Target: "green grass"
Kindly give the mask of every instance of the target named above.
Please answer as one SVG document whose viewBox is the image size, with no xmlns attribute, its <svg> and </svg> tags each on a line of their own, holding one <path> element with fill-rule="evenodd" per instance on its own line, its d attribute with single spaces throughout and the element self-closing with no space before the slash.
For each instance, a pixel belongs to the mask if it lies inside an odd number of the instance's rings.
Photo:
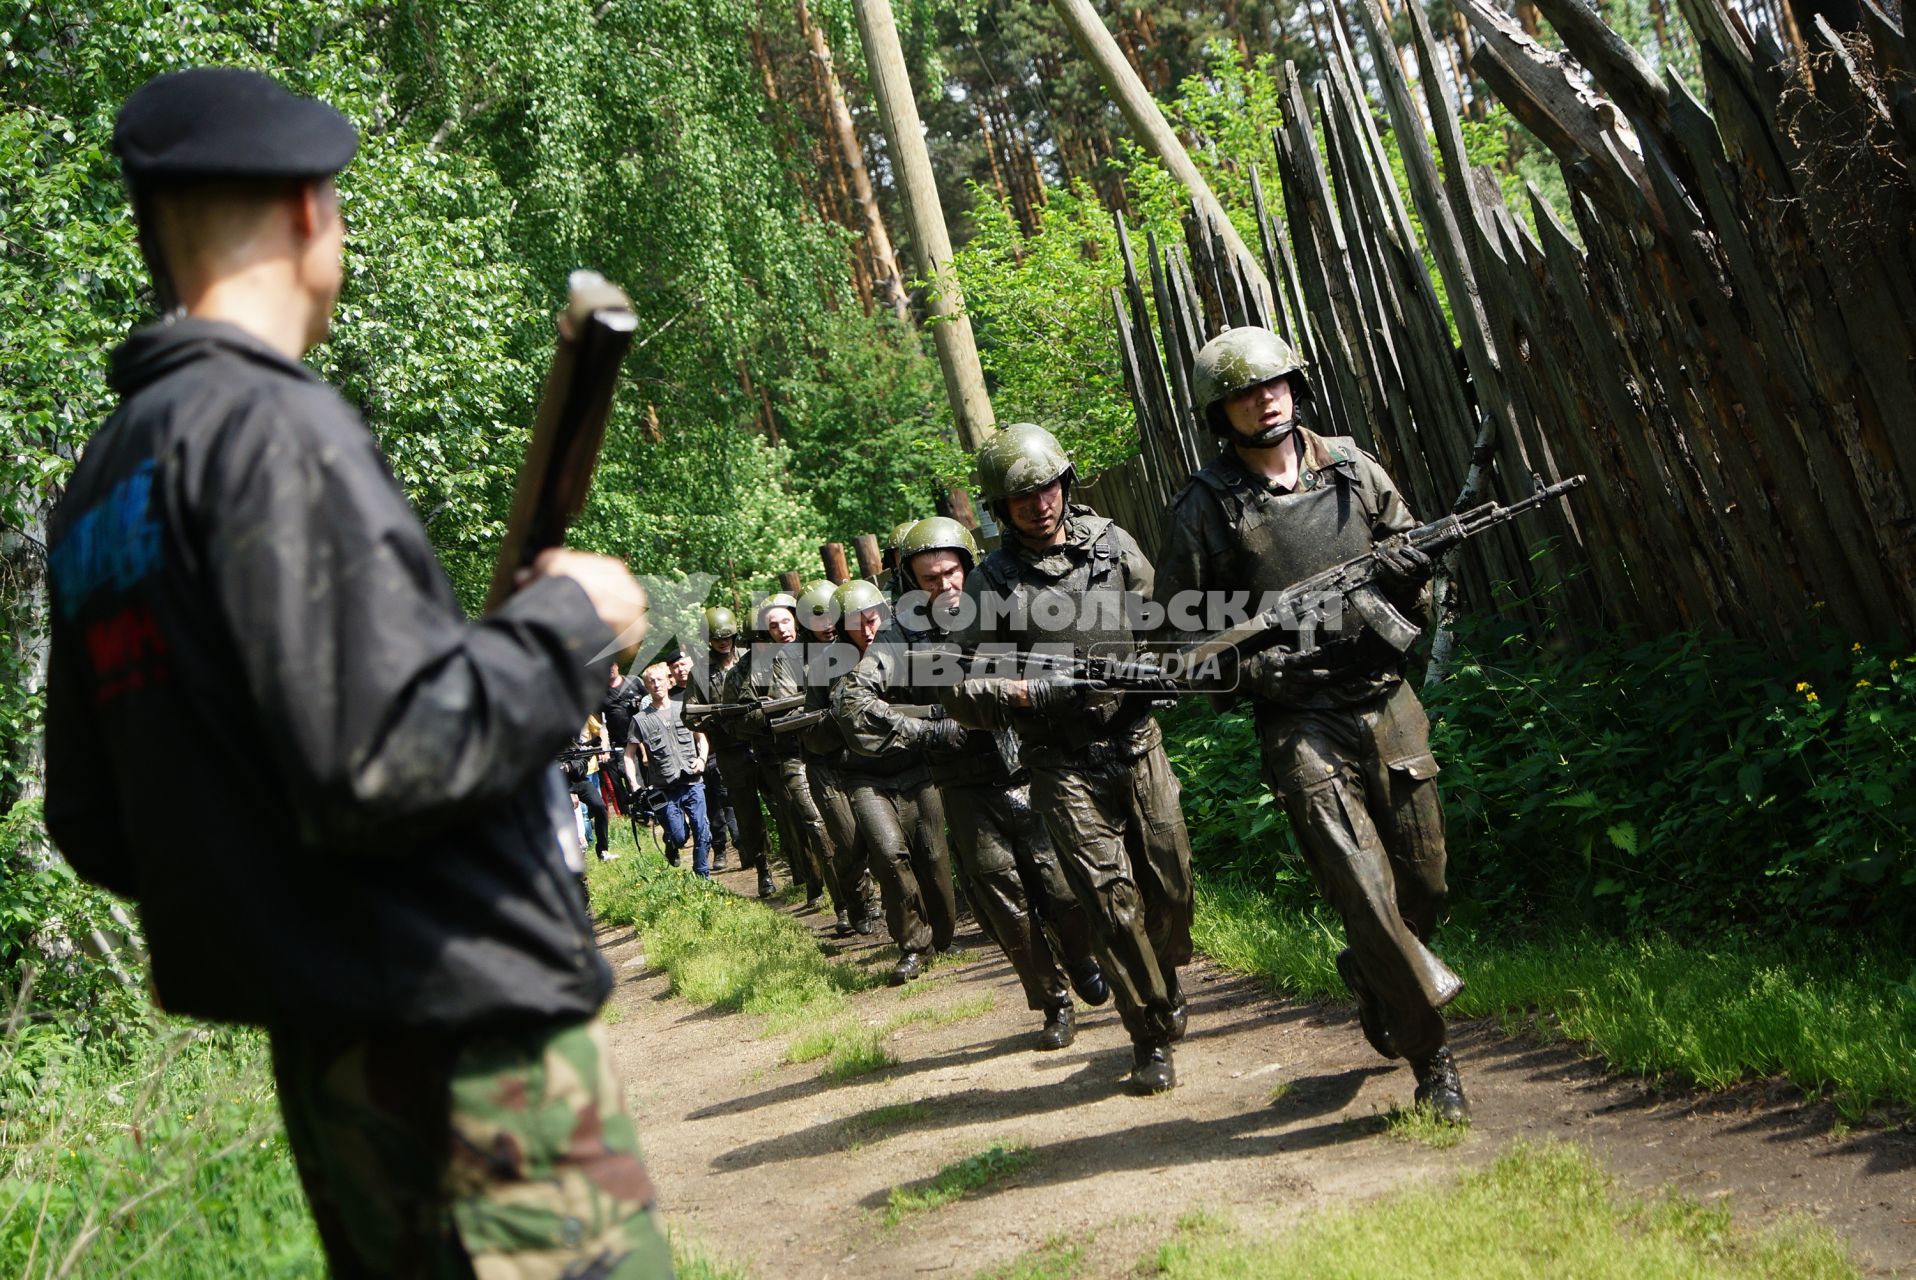
<svg viewBox="0 0 1916 1280">
<path fill-rule="evenodd" d="M 1014 1175 L 1029 1165 L 1034 1154 L 1021 1143 L 993 1144 L 985 1150 L 943 1167 L 930 1178 L 914 1185 L 893 1187 L 889 1195 L 884 1220 L 886 1227 L 895 1227 L 907 1217 L 937 1209 Z"/>
<path fill-rule="evenodd" d="M 1584 933 L 1512 943 L 1454 929 L 1439 933 L 1438 949 L 1469 984 L 1451 1009 L 1459 1017 L 1498 1017 L 1505 1026 L 1588 1045 L 1619 1070 L 1655 1077 L 1672 1076 L 1716 1089 L 1752 1076 L 1782 1075 L 1810 1093 L 1828 1093 L 1844 1117 L 1858 1119 L 1879 1103 L 1916 1108 L 1916 993 L 1905 973 L 1909 962 L 1866 950 L 1818 953 L 1757 939 L 1690 940 L 1660 934 L 1627 940 Z M 1285 908 L 1265 893 L 1238 882 L 1206 879 L 1198 891 L 1194 938 L 1199 949 L 1226 967 L 1262 978 L 1274 989 L 1309 999 L 1349 1000 L 1333 965 L 1342 931 L 1330 916 Z"/>
<path fill-rule="evenodd" d="M 1537 1276 L 1573 1276 L 1583 1280 L 1641 1280 L 1677 1275 L 1705 1280 L 1836 1280 L 1860 1275 L 1833 1235 L 1806 1224 L 1756 1236 L 1734 1230 L 1729 1211 L 1675 1196 L 1651 1201 L 1621 1193 L 1588 1153 L 1575 1146 L 1552 1144 L 1515 1146 L 1487 1169 L 1444 1185 L 1399 1192 L 1353 1209 L 1319 1212 L 1277 1239 L 1253 1241 L 1215 1230 L 1183 1232 L 1156 1253 L 1157 1272 L 1174 1280 L 1254 1280 L 1275 1276 L 1307 1276 L 1317 1280 L 1387 1276 L 1397 1280 L 1524 1280 Z"/>
<path fill-rule="evenodd" d="M 930 1118 L 932 1114 L 931 1108 L 917 1101 L 881 1105 L 848 1117 L 841 1123 L 841 1143 L 844 1150 L 855 1150 L 889 1135 L 894 1131 Z"/>
<path fill-rule="evenodd" d="M 883 978 L 823 956 L 810 929 L 778 912 L 668 866 L 652 853 L 633 850 L 627 835 L 625 856 L 614 862 L 593 864 L 588 871 L 593 911 L 603 922 L 635 925 L 643 936 L 647 959 L 666 973 L 675 992 L 694 1003 L 770 1016 L 780 1027 L 808 1023 L 845 1009 L 845 994 L 877 986 Z"/>
<path fill-rule="evenodd" d="M 1076 1280 L 1084 1274 L 1087 1264 L 1086 1247 L 1090 1242 L 1089 1236 L 1080 1242 L 1064 1236 L 1052 1236 L 1037 1248 L 1026 1252 L 1004 1264 L 978 1272 L 971 1280 Z"/>
<path fill-rule="evenodd" d="M 667 1230 L 676 1280 L 752 1280 L 750 1272 L 740 1266 L 715 1259 L 702 1247 L 688 1240 L 681 1229 L 672 1224 Z"/>
<path fill-rule="evenodd" d="M 989 991 L 946 1008 L 917 1007 L 896 1015 L 886 1023 L 886 1034 L 906 1027 L 920 1024 L 933 1027 L 947 1026 L 987 1015 L 996 1008 L 996 995 Z"/>
<path fill-rule="evenodd" d="M 830 1080 L 841 1081 L 872 1073 L 896 1065 L 898 1060 L 882 1043 L 876 1030 L 862 1036 L 854 1036 L 840 1043 L 833 1053 L 823 1073 Z"/>
<path fill-rule="evenodd" d="M 1392 1138 L 1410 1144 L 1436 1149 L 1449 1149 L 1463 1142 L 1468 1133 L 1468 1124 L 1451 1124 L 1438 1120 L 1426 1107 L 1412 1106 L 1398 1106 L 1383 1114 L 1383 1132 Z"/>
<path fill-rule="evenodd" d="M 36 1058 L 30 1081 L 13 1074 L 0 1108 L 0 1274 L 24 1277 L 70 1275 L 189 1277 L 212 1275 L 321 1276 L 325 1267 L 279 1117 L 265 1037 L 258 1032 L 207 1029 L 180 1022 L 158 1022 L 126 1041 L 130 1052 L 123 1062 L 66 1051 L 11 1040 L 5 1047 L 11 1061 Z"/>
</svg>

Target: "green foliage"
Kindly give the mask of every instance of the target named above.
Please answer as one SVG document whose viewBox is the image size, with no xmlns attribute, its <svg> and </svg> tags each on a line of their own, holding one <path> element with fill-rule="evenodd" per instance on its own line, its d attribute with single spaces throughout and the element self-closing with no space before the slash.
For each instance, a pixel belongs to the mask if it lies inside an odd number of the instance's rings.
<svg viewBox="0 0 1916 1280">
<path fill-rule="evenodd" d="M 1427 692 L 1448 823 L 1455 918 L 1508 928 L 1540 918 L 1617 930 L 1657 926 L 1692 928 L 1789 920 L 1792 930 L 1865 926 L 1906 939 L 1916 923 L 1916 661 L 1881 649 L 1828 645 L 1790 669 L 1745 642 L 1685 635 L 1569 656 L 1479 629 L 1460 642 L 1460 657 L 1446 682 Z M 1255 734 L 1241 712 L 1219 717 L 1193 713 L 1176 721 L 1173 743 L 1200 866 L 1273 883 L 1293 902 L 1309 902 L 1312 890 L 1281 813 L 1258 780 Z"/>
<path fill-rule="evenodd" d="M 1556 656 L 1524 640 L 1476 641 L 1430 700 L 1453 845 L 1468 876 L 1461 894 L 1488 912 L 1568 912 L 1608 927 L 1696 926 L 1789 919 L 1795 927 L 1876 925 L 1907 939 L 1916 923 L 1916 661 L 1882 649 L 1825 644 L 1790 670 L 1746 642 L 1679 635 L 1631 647 L 1613 646 L 1579 656 Z"/>
<path fill-rule="evenodd" d="M 37 802 L 19 801 L 0 821 L 0 1008 L 27 1027 L 29 1036 L 43 1023 L 60 1023 L 59 1036 L 106 1047 L 143 1019 L 144 992 L 115 974 L 110 964 L 81 946 L 96 933 L 111 938 L 124 930 L 110 915 L 115 899 L 80 880 L 64 862 L 48 856 Z M 120 964 L 138 969 L 130 955 L 123 955 Z"/>
<path fill-rule="evenodd" d="M 110 1057 L 77 1049 L 47 1060 L 29 1083 L 6 1082 L 0 1123 L 0 1271 L 22 1277 L 131 1274 L 180 1277 L 240 1274 L 281 1277 L 323 1275 L 319 1245 L 278 1115 L 265 1038 L 257 1032 L 201 1029 L 171 1023 L 139 1025 L 124 1038 L 123 1053 Z"/>
<path fill-rule="evenodd" d="M 1233 1280 L 1269 1276 L 1393 1276 L 1409 1280 L 1466 1275 L 1494 1280 L 1549 1274 L 1613 1280 L 1645 1276 L 1692 1276 L 1723 1280 L 1836 1280 L 1861 1274 L 1832 1233 L 1807 1224 L 1792 1224 L 1756 1235 L 1734 1229 L 1728 1208 L 1703 1205 L 1673 1192 L 1651 1201 L 1620 1190 L 1590 1151 L 1566 1144 L 1516 1144 L 1485 1170 L 1465 1174 L 1454 1183 L 1400 1191 L 1358 1207 L 1318 1212 L 1277 1238 L 1248 1240 L 1229 1232 L 1187 1233 L 1158 1251 L 1158 1273 L 1175 1280 Z"/>
<path fill-rule="evenodd" d="M 975 234 L 955 259 L 1000 422 L 1035 421 L 1056 433 L 1084 473 L 1092 474 L 1137 452 L 1137 434 L 1113 335 L 1108 292 L 1124 279 L 1115 225 L 1088 185 L 1054 191 L 1040 214 L 1036 234 L 1025 236 L 1008 206 L 976 191 Z"/>
</svg>

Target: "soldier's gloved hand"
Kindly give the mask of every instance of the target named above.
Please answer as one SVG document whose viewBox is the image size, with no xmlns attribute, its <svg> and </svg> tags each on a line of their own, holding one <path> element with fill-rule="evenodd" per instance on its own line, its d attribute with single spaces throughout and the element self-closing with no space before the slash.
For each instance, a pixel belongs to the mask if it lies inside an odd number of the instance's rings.
<svg viewBox="0 0 1916 1280">
<path fill-rule="evenodd" d="M 1025 680 L 1027 704 L 1032 712 L 1041 716 L 1073 711 L 1083 708 L 1089 691 L 1102 687 L 1096 682 L 1073 678 Z"/>
<path fill-rule="evenodd" d="M 964 726 L 952 719 L 933 719 L 925 723 L 923 741 L 926 746 L 937 749 L 956 751 L 964 745 L 968 731 Z"/>
<path fill-rule="evenodd" d="M 1287 668 L 1283 661 L 1283 655 L 1277 652 L 1261 652 L 1242 659 L 1239 669 L 1239 684 L 1241 689 L 1258 698 L 1281 700 L 1287 692 L 1286 683 Z"/>
<path fill-rule="evenodd" d="M 1386 588 L 1392 591 L 1410 593 L 1418 590 L 1430 579 L 1435 569 L 1429 555 L 1407 544 L 1387 543 L 1377 547 L 1374 553 Z"/>
</svg>

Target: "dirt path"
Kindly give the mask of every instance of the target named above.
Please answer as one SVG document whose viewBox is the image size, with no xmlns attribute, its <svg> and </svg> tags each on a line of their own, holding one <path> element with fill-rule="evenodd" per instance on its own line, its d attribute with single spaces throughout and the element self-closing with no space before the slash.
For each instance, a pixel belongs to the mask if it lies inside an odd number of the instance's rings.
<svg viewBox="0 0 1916 1280">
<path fill-rule="evenodd" d="M 883 988 L 852 997 L 856 1017 L 882 1027 L 908 1010 L 974 1011 L 988 992 L 992 1008 L 949 1023 L 913 1022 L 886 1039 L 899 1065 L 847 1081 L 829 1080 L 821 1063 L 781 1065 L 789 1035 L 761 1036 L 762 1019 L 694 1007 L 673 997 L 629 928 L 600 937 L 617 975 L 612 1032 L 667 1217 L 709 1252 L 763 1280 L 839 1277 L 968 1277 L 1059 1237 L 1085 1242 L 1090 1276 L 1136 1275 L 1138 1262 L 1194 1211 L 1222 1214 L 1254 1232 L 1278 1227 L 1303 1211 L 1484 1163 L 1517 1137 L 1584 1140 L 1629 1184 L 1649 1191 L 1669 1184 L 1705 1202 L 1726 1196 L 1743 1224 L 1807 1212 L 1845 1238 L 1869 1275 L 1916 1275 L 1916 1135 L 1907 1130 L 1832 1133 L 1832 1112 L 1764 1083 L 1715 1096 L 1615 1079 L 1575 1052 L 1506 1038 L 1488 1023 L 1463 1024 L 1455 1039 L 1476 1121 L 1461 1146 L 1433 1151 L 1383 1133 L 1382 1114 L 1411 1096 L 1411 1073 L 1370 1053 L 1348 1011 L 1272 1000 L 1244 980 L 1200 964 L 1187 972 L 1191 1032 L 1176 1054 L 1181 1087 L 1162 1099 L 1132 1099 L 1117 1088 L 1129 1065 L 1129 1045 L 1111 1006 L 1081 1014 L 1077 1044 L 1057 1054 L 1030 1050 L 1039 1019 L 1027 1011 L 1008 965 L 975 931 L 960 935 L 967 954 L 903 991 Z M 999 1187 L 886 1227 L 887 1193 L 997 1143 L 1024 1143 L 1031 1162 Z M 875 1128 L 858 1118 L 902 1103 L 916 1107 Z M 877 943 L 854 938 L 845 955 L 880 962 Z M 827 929 L 831 919 L 784 906 L 806 924 Z"/>
</svg>

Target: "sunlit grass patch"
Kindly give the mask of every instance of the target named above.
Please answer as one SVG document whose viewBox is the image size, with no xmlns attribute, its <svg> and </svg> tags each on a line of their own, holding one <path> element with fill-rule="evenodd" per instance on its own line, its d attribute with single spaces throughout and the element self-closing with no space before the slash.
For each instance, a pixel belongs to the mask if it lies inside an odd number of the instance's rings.
<svg viewBox="0 0 1916 1280">
<path fill-rule="evenodd" d="M 1619 1070 L 1655 1077 L 1673 1076 L 1715 1089 L 1752 1076 L 1783 1075 L 1808 1092 L 1828 1092 L 1844 1117 L 1859 1118 L 1878 1103 L 1916 1107 L 1916 1000 L 1908 998 L 1907 962 L 1866 950 L 1822 954 L 1753 938 L 1690 939 L 1660 933 L 1631 939 L 1576 933 L 1517 943 L 1447 928 L 1434 945 L 1469 984 L 1449 1010 L 1459 1017 L 1495 1017 L 1505 1026 L 1587 1045 Z M 1232 880 L 1205 879 L 1197 896 L 1193 937 L 1200 949 L 1225 967 L 1259 977 L 1275 989 L 1307 999 L 1351 999 L 1334 967 L 1342 928 L 1326 914 L 1283 908 L 1264 891 Z"/>
<path fill-rule="evenodd" d="M 881 1038 L 874 1028 L 844 1038 L 836 1046 L 823 1073 L 830 1080 L 841 1081 L 876 1072 L 897 1064 L 897 1059 L 881 1042 Z"/>
<path fill-rule="evenodd" d="M 996 995 L 989 991 L 946 1008 L 921 1006 L 894 1016 L 885 1025 L 886 1034 L 914 1025 L 922 1024 L 933 1027 L 941 1027 L 984 1016 L 996 1009 Z"/>
<path fill-rule="evenodd" d="M 976 1273 L 971 1280 L 1075 1280 L 1084 1275 L 1089 1262 L 1086 1251 L 1091 1242 L 1090 1236 L 1078 1241 L 1066 1236 L 1052 1236 L 1035 1249 L 1027 1251 L 1006 1263 Z"/>
<path fill-rule="evenodd" d="M 1033 1153 L 1021 1143 L 1002 1143 L 943 1167 L 930 1178 L 916 1185 L 894 1187 L 889 1194 L 884 1220 L 886 1227 L 896 1226 L 908 1216 L 937 1209 L 993 1184 L 1004 1181 L 1028 1166 L 1034 1158 Z"/>
<path fill-rule="evenodd" d="M 1468 1124 L 1450 1124 L 1438 1119 L 1430 1109 L 1423 1106 L 1411 1105 L 1393 1107 L 1382 1116 L 1382 1127 L 1385 1134 L 1399 1141 L 1435 1149 L 1446 1149 L 1459 1145 L 1468 1133 Z"/>
<path fill-rule="evenodd" d="M 1574 1276 L 1582 1280 L 1635 1280 L 1642 1277 L 1687 1276 L 1726 1280 L 1843 1280 L 1860 1275 L 1832 1234 L 1807 1224 L 1752 1236 L 1734 1229 L 1728 1210 L 1673 1195 L 1651 1201 L 1621 1192 L 1585 1149 L 1565 1144 L 1516 1145 L 1489 1168 L 1443 1185 L 1402 1191 L 1356 1208 L 1320 1211 L 1275 1239 L 1251 1241 L 1233 1233 L 1183 1232 L 1156 1252 L 1158 1273 L 1176 1280 L 1251 1280 L 1274 1276 L 1391 1277 L 1395 1280 L 1525 1280 L 1538 1276 Z"/>
<path fill-rule="evenodd" d="M 929 1106 L 918 1102 L 884 1104 L 847 1117 L 841 1123 L 841 1141 L 844 1149 L 853 1150 L 890 1135 L 894 1131 L 930 1118 L 932 1111 Z"/>
<path fill-rule="evenodd" d="M 689 1239 L 683 1229 L 675 1223 L 667 1226 L 667 1235 L 672 1255 L 673 1267 L 677 1280 L 752 1280 L 752 1274 L 742 1266 L 715 1258 L 704 1247 Z"/>
<path fill-rule="evenodd" d="M 797 1025 L 844 1009 L 846 994 L 875 987 L 883 979 L 822 955 L 810 930 L 782 914 L 665 865 L 656 855 L 629 850 L 627 856 L 615 862 L 594 864 L 588 872 L 594 911 L 602 921 L 635 924 L 643 934 L 648 961 L 666 973 L 676 993 L 696 1003 L 766 1015 L 774 1024 Z"/>
</svg>

